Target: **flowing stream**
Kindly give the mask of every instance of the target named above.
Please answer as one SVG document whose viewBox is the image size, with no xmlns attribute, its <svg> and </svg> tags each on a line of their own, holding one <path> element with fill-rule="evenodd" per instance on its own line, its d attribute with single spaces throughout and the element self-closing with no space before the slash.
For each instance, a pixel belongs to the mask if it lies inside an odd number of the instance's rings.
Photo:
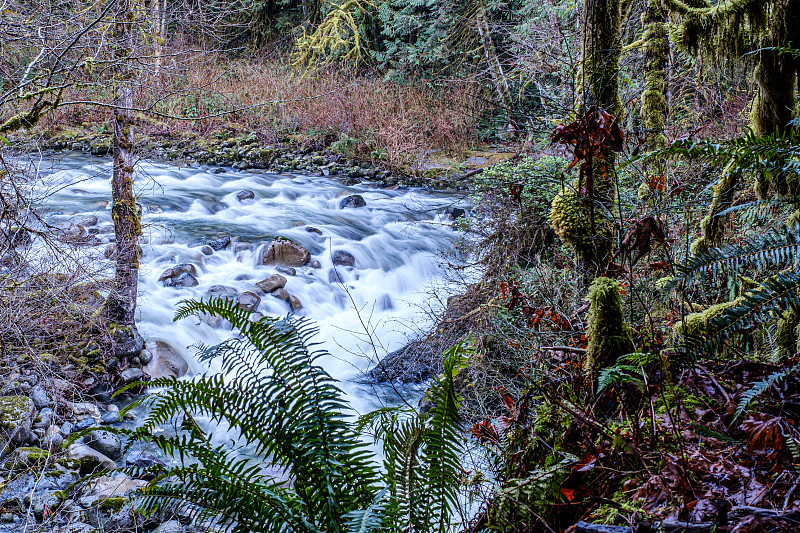
<svg viewBox="0 0 800 533">
<path fill-rule="evenodd" d="M 325 177 L 202 167 L 186 167 L 143 161 L 138 164 L 135 185 L 142 210 L 144 232 L 137 319 L 140 331 L 149 343 L 163 340 L 178 350 L 190 364 L 189 375 L 207 370 L 196 361 L 192 344 L 215 344 L 230 336 L 232 331 L 193 319 L 172 322 L 177 304 L 184 299 L 204 297 L 212 286 L 224 285 L 239 292 L 252 291 L 262 297 L 257 311 L 268 316 L 282 316 L 290 311 L 288 303 L 256 290 L 255 283 L 276 272 L 276 267 L 260 265 L 261 253 L 274 236 L 285 236 L 308 249 L 321 268 L 299 267 L 284 288 L 299 299 L 303 307 L 297 314 L 311 318 L 319 328 L 317 338 L 332 355 L 322 364 L 342 385 L 355 409 L 361 413 L 376 406 L 379 400 L 375 391 L 358 383 L 360 374 L 374 364 L 376 358 L 401 347 L 430 322 L 428 311 L 441 305 L 435 293 L 445 298 L 443 254 L 453 249 L 457 236 L 450 224 L 447 210 L 464 203 L 450 194 L 413 189 L 383 190 L 360 185 L 346 186 Z M 39 173 L 47 193 L 48 220 L 56 225 L 88 217 L 99 218 L 90 231 L 100 243 L 83 248 L 97 266 L 113 276 L 113 263 L 103 257 L 103 251 L 114 239 L 110 210 L 111 161 L 72 154 L 38 161 Z M 164 270 L 180 263 L 192 263 L 197 271 L 198 286 L 182 288 L 165 287 L 158 280 Z M 337 267 L 341 282 L 333 275 L 333 253 L 341 249 L 355 256 L 355 267 Z M 229 235 L 233 241 L 227 248 L 205 255 L 202 247 L 212 240 Z M 340 203 L 343 197 L 359 193 L 366 201 L 366 207 L 341 209 Z M 255 198 L 238 200 L 237 192 L 252 191 Z"/>
</svg>

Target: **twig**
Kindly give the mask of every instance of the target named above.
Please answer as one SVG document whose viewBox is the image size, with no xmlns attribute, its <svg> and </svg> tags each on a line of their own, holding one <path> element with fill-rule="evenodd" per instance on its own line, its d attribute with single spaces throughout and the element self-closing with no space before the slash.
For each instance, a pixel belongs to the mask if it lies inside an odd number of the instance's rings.
<svg viewBox="0 0 800 533">
<path fill-rule="evenodd" d="M 544 346 L 540 348 L 543 350 L 563 351 L 567 352 L 586 353 L 587 349 L 577 347 L 567 346 Z"/>
</svg>

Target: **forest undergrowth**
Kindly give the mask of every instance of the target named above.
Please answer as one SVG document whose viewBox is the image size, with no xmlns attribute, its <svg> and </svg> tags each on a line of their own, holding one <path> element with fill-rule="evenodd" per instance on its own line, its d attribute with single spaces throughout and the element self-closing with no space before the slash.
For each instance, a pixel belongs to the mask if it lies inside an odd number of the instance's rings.
<svg viewBox="0 0 800 533">
<path fill-rule="evenodd" d="M 736 165 L 743 173 L 780 175 L 793 184 L 798 137 L 777 134 L 766 141 L 749 134 L 720 142 L 681 140 L 644 158 L 634 157 L 619 170 L 619 210 L 614 221 L 614 258 L 594 280 L 568 247 L 552 235 L 552 199 L 570 184 L 570 162 L 553 147 L 540 154 L 491 168 L 476 179 L 474 218 L 462 223 L 486 274 L 470 291 L 478 298 L 480 318 L 469 317 L 476 348 L 470 367 L 458 378 L 473 438 L 487 454 L 467 486 L 485 504 L 469 530 L 566 531 L 578 521 L 635 526 L 656 522 L 666 527 L 692 522 L 703 531 L 795 531 L 800 525 L 800 380 L 796 325 L 781 322 L 796 312 L 798 231 L 788 220 L 797 207 L 793 197 L 763 201 L 750 189 L 741 190 L 722 214 L 725 246 L 702 248 L 692 243 L 702 235 L 701 222 L 725 164 Z M 651 176 L 648 164 L 659 157 L 664 175 Z"/>
</svg>

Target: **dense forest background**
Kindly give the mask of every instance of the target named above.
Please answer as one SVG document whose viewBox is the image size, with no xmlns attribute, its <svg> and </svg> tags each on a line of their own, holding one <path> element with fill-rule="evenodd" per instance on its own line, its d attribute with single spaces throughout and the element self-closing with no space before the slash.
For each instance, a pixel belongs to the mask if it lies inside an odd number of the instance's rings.
<svg viewBox="0 0 800 533">
<path fill-rule="evenodd" d="M 43 367 L 63 381 L 99 380 L 122 394 L 140 395 L 144 382 L 122 379 L 120 373 L 141 365 L 143 343 L 135 322 L 141 226 L 132 180 L 137 157 L 278 171 L 308 171 L 392 188 L 418 186 L 469 196 L 473 208 L 450 212 L 461 243 L 450 274 L 461 283 L 427 334 L 380 363 L 372 378 L 397 388 L 416 380 L 429 387 L 419 405 L 385 408 L 353 421 L 339 388 L 308 348 L 309 326 L 292 318 L 250 321 L 250 311 L 230 300 L 185 303 L 177 317 L 220 315 L 241 335 L 200 353 L 201 361 L 218 358 L 231 380 L 208 375 L 187 381 L 164 376 L 149 383 L 167 391 L 137 398 L 152 408 L 139 427 L 107 427 L 123 443 L 146 441 L 180 458 L 179 466 L 128 464 L 123 473 L 141 483 L 138 503 L 94 508 L 103 516 L 129 513 L 129 530 L 151 530 L 176 517 L 193 526 L 242 531 L 659 531 L 796 531 L 800 526 L 800 270 L 799 151 L 800 3 L 795 0 L 453 0 L 233 1 L 111 0 L 104 2 L 7 2 L 0 7 L 0 131 L 2 166 L 0 338 L 8 376 L 41 375 Z M 41 216 L 27 185 L 37 177 L 18 163 L 20 153 L 75 149 L 113 157 L 114 279 L 95 279 L 79 266 L 79 254 L 58 255 L 59 275 L 31 243 L 85 246 L 90 238 L 76 229 L 51 227 Z M 22 466 L 45 472 L 59 461 L 63 440 L 43 436 L 25 453 L 14 425 L 6 425 L 10 476 Z M 231 424 L 241 443 L 283 470 L 278 477 L 224 446 L 212 447 L 209 429 L 195 422 L 192 412 Z M 34 521 L 44 528 L 62 526 L 75 501 L 72 485 L 60 489 Z M 95 430 L 90 427 L 65 436 L 68 450 Z M 79 476 L 106 474 L 79 461 Z M 2 396 L 25 399 L 27 392 L 11 386 Z M 33 513 L 33 497 L 12 513 Z M 173 436 L 157 434 L 168 423 L 179 429 Z M 42 417 L 38 404 L 28 418 Z"/>
</svg>

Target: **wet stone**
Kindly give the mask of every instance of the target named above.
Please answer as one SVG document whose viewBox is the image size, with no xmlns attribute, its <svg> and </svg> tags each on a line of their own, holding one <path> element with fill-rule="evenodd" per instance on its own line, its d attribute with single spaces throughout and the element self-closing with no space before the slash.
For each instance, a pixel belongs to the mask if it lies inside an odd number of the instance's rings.
<svg viewBox="0 0 800 533">
<path fill-rule="evenodd" d="M 73 425 L 71 432 L 78 432 L 92 427 L 96 425 L 95 419 L 91 417 L 84 417 Z"/>
<path fill-rule="evenodd" d="M 349 252 L 341 250 L 336 250 L 333 255 L 333 264 L 337 266 L 341 266 L 352 267 L 355 265 L 355 257 Z"/>
<path fill-rule="evenodd" d="M 351 195 L 346 197 L 341 200 L 339 206 L 341 209 L 350 208 L 360 208 L 366 206 L 366 202 L 361 195 Z"/>
<path fill-rule="evenodd" d="M 231 240 L 230 236 L 225 236 L 208 242 L 208 246 L 210 246 L 214 251 L 219 251 L 227 247 L 231 244 Z"/>
</svg>

